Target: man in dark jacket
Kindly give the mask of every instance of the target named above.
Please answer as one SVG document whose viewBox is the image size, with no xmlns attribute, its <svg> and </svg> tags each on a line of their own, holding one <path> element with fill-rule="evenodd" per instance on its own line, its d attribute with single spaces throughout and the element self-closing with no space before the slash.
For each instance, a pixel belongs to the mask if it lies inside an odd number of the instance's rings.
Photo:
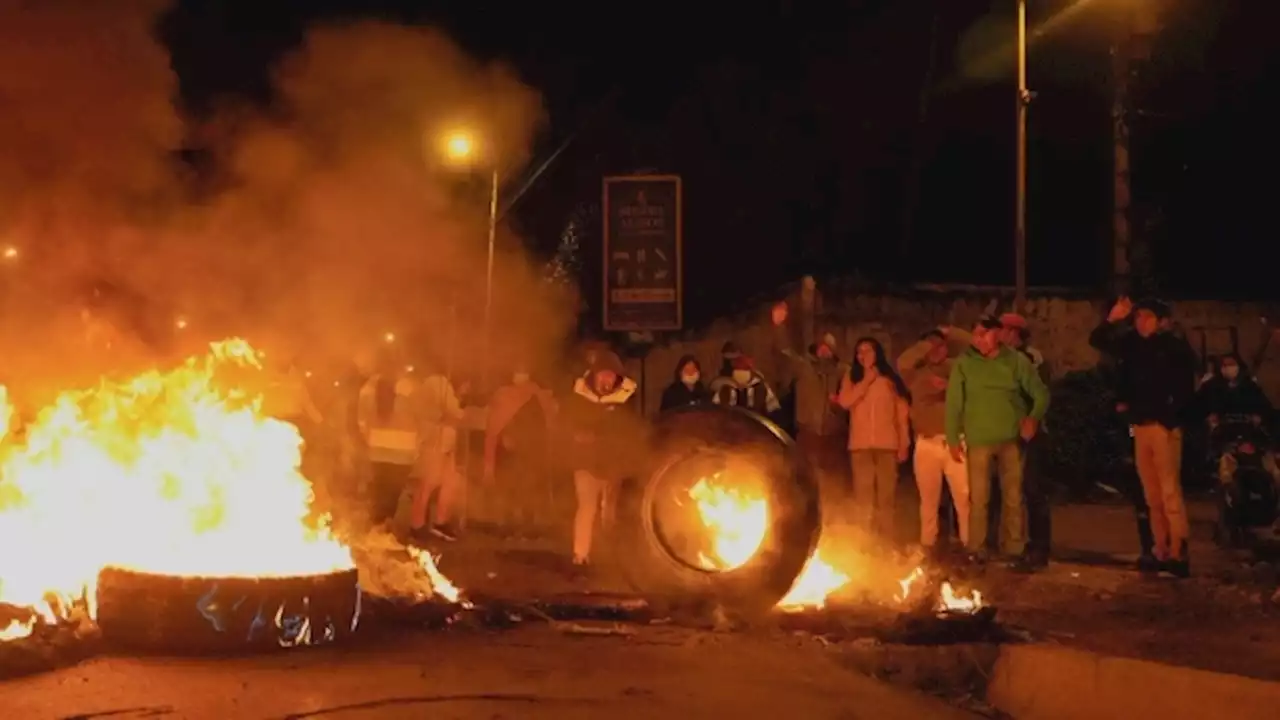
<svg viewBox="0 0 1280 720">
<path fill-rule="evenodd" d="M 1090 342 L 1095 348 L 1112 356 L 1119 362 L 1118 409 L 1128 412 L 1134 427 L 1135 462 L 1149 509 L 1156 558 L 1173 574 L 1185 578 L 1189 573 L 1188 543 L 1189 526 L 1180 479 L 1181 461 L 1182 425 L 1187 407 L 1193 396 L 1197 362 L 1187 342 L 1160 330 L 1161 319 L 1169 315 L 1167 306 L 1157 301 L 1146 301 L 1136 305 L 1125 296 L 1112 307 L 1106 322 L 1091 333 Z M 1131 331 L 1124 323 L 1133 315 Z"/>
<path fill-rule="evenodd" d="M 573 536 L 573 559 L 576 566 L 588 565 L 596 520 L 598 514 L 603 528 L 613 523 L 618 493 L 622 482 L 635 468 L 636 453 L 644 444 L 644 423 L 633 410 L 637 384 L 626 376 L 620 359 L 612 351 L 599 351 L 586 375 L 575 380 L 573 393 L 565 403 L 564 412 L 572 433 L 572 455 L 576 505 Z"/>
</svg>

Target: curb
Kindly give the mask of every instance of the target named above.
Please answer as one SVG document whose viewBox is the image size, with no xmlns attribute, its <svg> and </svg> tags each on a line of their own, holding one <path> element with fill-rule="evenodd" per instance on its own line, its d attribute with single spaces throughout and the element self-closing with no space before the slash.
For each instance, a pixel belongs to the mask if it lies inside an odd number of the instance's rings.
<svg viewBox="0 0 1280 720">
<path fill-rule="evenodd" d="M 1202 720 L 1228 712 L 1233 720 L 1274 720 L 1280 712 L 1280 683 L 1133 659 L 1105 656 L 1052 645 L 1004 645 L 1000 650 L 987 691 L 987 702 L 1018 720 L 1099 720 L 1105 718 L 1159 717 L 1163 720 Z"/>
</svg>

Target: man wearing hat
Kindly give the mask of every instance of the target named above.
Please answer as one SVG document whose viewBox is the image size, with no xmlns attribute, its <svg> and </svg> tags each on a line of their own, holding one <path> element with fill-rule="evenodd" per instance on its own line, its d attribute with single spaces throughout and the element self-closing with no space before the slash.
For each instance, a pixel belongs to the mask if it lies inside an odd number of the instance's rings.
<svg viewBox="0 0 1280 720">
<path fill-rule="evenodd" d="M 1189 525 L 1182 492 L 1180 473 L 1184 412 L 1193 397 L 1197 362 L 1187 342 L 1161 329 L 1162 319 L 1170 316 L 1169 307 L 1161 301 L 1147 300 L 1135 305 L 1128 297 L 1121 297 L 1112 308 L 1105 322 L 1090 335 L 1090 345 L 1118 360 L 1120 374 L 1117 393 L 1118 404 L 1127 409 L 1134 427 L 1135 462 L 1149 508 L 1155 558 L 1172 574 L 1182 577 L 1189 575 L 1188 539 Z"/>
</svg>

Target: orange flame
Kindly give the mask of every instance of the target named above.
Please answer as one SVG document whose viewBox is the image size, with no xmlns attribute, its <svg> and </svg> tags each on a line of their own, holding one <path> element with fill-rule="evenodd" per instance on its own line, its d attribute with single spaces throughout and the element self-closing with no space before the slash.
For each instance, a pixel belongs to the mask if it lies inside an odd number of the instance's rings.
<svg viewBox="0 0 1280 720">
<path fill-rule="evenodd" d="M 152 371 L 123 382 L 105 382 L 93 389 L 64 393 L 38 414 L 21 439 L 9 434 L 13 412 L 5 393 L 0 393 L 0 543 L 0 603 L 30 608 L 47 620 L 54 620 L 52 607 L 70 607 L 75 600 L 93 601 L 99 570 L 108 566 L 168 575 L 258 577 L 318 574 L 353 568 L 351 553 L 329 531 L 327 517 L 309 521 L 312 487 L 299 471 L 302 440 L 294 425 L 262 415 L 262 396 L 245 390 L 237 380 L 260 370 L 260 355 L 242 339 L 212 344 L 209 353 L 168 372 Z M 0 641 L 29 634 L 32 623 L 14 623 L 0 630 Z"/>
</svg>

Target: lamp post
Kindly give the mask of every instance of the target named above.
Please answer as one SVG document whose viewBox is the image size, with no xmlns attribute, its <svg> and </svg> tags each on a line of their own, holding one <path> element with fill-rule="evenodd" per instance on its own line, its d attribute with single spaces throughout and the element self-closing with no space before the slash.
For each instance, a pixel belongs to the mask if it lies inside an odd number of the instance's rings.
<svg viewBox="0 0 1280 720">
<path fill-rule="evenodd" d="M 492 305 L 499 184 L 500 180 L 497 162 L 490 158 L 492 165 L 490 181 L 490 195 L 488 219 L 487 251 L 483 329 L 482 339 L 484 356 L 488 357 L 491 338 Z M 459 164 L 471 162 L 475 155 L 475 142 L 471 134 L 460 130 L 449 135 L 446 140 L 446 154 L 451 161 Z M 489 376 L 489 362 L 482 363 L 482 385 L 487 387 Z"/>
<path fill-rule="evenodd" d="M 1015 245 L 1015 312 L 1022 312 L 1026 301 L 1027 288 L 1026 263 L 1026 228 L 1027 120 L 1028 106 L 1035 95 L 1027 88 L 1027 0 L 1017 0 L 1017 69 L 1016 114 Z"/>
</svg>

